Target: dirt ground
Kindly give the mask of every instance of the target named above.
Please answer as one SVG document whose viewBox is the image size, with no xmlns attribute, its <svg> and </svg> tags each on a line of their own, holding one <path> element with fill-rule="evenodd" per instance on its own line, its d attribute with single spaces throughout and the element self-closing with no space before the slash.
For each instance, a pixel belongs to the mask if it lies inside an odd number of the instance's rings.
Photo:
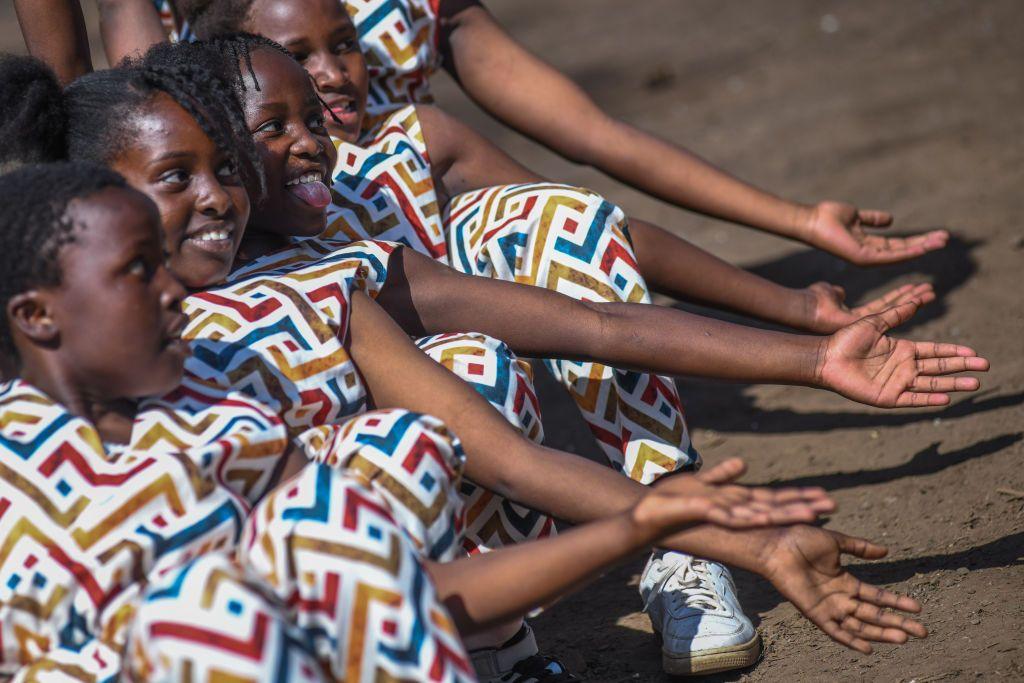
<svg viewBox="0 0 1024 683">
<path fill-rule="evenodd" d="M 614 0 L 489 0 L 488 5 L 515 36 L 582 84 L 609 112 L 688 146 L 733 172 L 785 196 L 807 201 L 835 197 L 896 212 L 900 231 L 946 226 L 957 236 L 947 249 L 904 265 L 863 270 L 776 238 L 688 214 L 629 190 L 591 170 L 570 165 L 486 119 L 447 81 L 436 86 L 440 102 L 545 176 L 598 189 L 636 215 L 663 225 L 721 256 L 789 285 L 805 285 L 823 278 L 845 286 L 854 302 L 903 282 L 931 280 L 941 297 L 898 332 L 909 337 L 968 343 L 993 362 L 981 391 L 943 410 L 880 411 L 804 388 L 736 385 L 679 380 L 696 442 L 710 464 L 738 454 L 751 463 L 746 482 L 825 486 L 842 506 L 827 525 L 889 544 L 890 557 L 855 568 L 859 577 L 920 598 L 930 638 L 862 657 L 831 643 L 755 575 L 738 575 L 743 604 L 759 626 L 767 648 L 762 662 L 748 670 L 714 678 L 721 681 L 862 680 L 899 681 L 1024 680 L 1024 498 L 1006 492 L 1024 490 L 1020 461 L 1024 453 L 1024 312 L 1021 271 L 1024 264 L 1024 2 L 977 0 L 828 1 L 650 0 L 625 4 Z M 661 681 L 659 648 L 635 591 L 643 558 L 638 558 L 535 620 L 539 641 L 591 681 Z M 595 448 L 563 393 L 542 381 L 547 429 L 550 443 L 593 455 Z M 0 49 L 22 50 L 8 2 L 0 10 Z"/>
</svg>

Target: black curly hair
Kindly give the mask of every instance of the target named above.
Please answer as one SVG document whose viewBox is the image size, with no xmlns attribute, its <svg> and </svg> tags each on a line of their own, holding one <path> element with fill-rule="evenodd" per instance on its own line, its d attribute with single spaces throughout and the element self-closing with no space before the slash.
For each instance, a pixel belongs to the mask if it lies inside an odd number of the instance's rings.
<svg viewBox="0 0 1024 683">
<path fill-rule="evenodd" d="M 40 61 L 26 56 L 0 55 L 0 173 L 12 169 L 20 164 L 53 161 L 63 157 L 66 144 L 64 130 L 65 115 L 61 87 L 53 71 Z"/>
<path fill-rule="evenodd" d="M 198 38 L 207 39 L 217 35 L 236 33 L 245 30 L 249 19 L 249 14 L 254 0 L 180 0 L 176 3 L 178 8 Z"/>
<path fill-rule="evenodd" d="M 124 188 L 128 186 L 121 175 L 101 165 L 84 162 L 58 162 L 54 163 L 23 165 L 0 177 L 0 312 L 0 354 L 10 362 L 17 356 L 6 308 L 12 297 L 35 287 L 57 286 L 63 281 L 58 259 L 61 249 L 74 240 L 75 224 L 69 214 L 69 206 L 73 200 L 83 199 L 109 188 Z"/>
<path fill-rule="evenodd" d="M 190 43 L 156 45 L 140 59 L 127 62 L 117 68 L 87 74 L 68 85 L 62 93 L 56 80 L 42 62 L 28 57 L 14 58 L 0 74 L 0 106 L 4 107 L 0 132 L 0 163 L 12 168 L 16 164 L 66 158 L 107 164 L 122 153 L 134 135 L 135 113 L 144 110 L 157 95 L 165 94 L 187 111 L 237 168 L 254 204 L 259 203 L 266 191 L 261 161 L 248 130 L 234 87 L 234 76 L 222 73 L 223 59 L 207 47 Z"/>
</svg>

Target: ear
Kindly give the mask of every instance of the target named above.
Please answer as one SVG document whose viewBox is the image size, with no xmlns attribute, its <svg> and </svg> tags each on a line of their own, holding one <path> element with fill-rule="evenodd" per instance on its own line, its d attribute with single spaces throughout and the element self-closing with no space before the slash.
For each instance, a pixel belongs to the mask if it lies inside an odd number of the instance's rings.
<svg viewBox="0 0 1024 683">
<path fill-rule="evenodd" d="M 6 311 L 13 333 L 24 337 L 36 344 L 49 346 L 55 343 L 59 338 L 59 328 L 53 316 L 49 298 L 45 292 L 38 290 L 31 290 L 13 296 L 8 302 Z"/>
</svg>

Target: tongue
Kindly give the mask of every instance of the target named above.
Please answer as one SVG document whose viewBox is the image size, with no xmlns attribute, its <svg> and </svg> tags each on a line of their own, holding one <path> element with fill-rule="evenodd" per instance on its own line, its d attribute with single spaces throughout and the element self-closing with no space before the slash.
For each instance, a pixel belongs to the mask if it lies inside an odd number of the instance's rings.
<svg viewBox="0 0 1024 683">
<path fill-rule="evenodd" d="M 322 182 L 317 181 L 310 183 L 302 183 L 290 186 L 287 188 L 292 194 L 305 203 L 318 209 L 322 209 L 328 206 L 331 202 L 331 196 L 329 188 Z"/>
</svg>

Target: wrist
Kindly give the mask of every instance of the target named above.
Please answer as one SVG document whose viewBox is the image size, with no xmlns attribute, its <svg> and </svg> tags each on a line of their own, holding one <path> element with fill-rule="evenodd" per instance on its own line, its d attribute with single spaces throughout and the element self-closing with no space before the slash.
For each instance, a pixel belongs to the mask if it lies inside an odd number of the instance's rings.
<svg viewBox="0 0 1024 683">
<path fill-rule="evenodd" d="M 807 205 L 794 203 L 790 226 L 793 238 L 806 243 L 812 243 L 814 230 L 813 226 L 816 220 L 817 210 L 816 206 Z"/>
</svg>

